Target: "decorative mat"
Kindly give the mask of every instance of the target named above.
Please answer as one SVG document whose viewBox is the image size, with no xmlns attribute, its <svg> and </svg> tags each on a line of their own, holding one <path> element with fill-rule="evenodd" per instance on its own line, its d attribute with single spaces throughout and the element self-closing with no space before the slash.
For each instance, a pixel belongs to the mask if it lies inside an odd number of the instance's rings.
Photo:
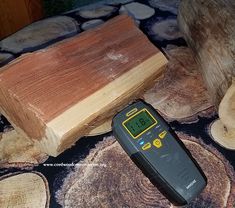
<svg viewBox="0 0 235 208">
<path fill-rule="evenodd" d="M 197 65 L 194 60 L 192 52 L 187 46 L 177 26 L 177 9 L 179 4 L 179 0 L 150 0 L 146 1 L 140 0 L 117 0 L 113 1 L 104 1 L 74 10 L 61 15 L 36 22 L 0 42 L 0 66 L 5 65 L 12 60 L 23 54 L 47 47 L 54 43 L 73 36 L 97 26 L 119 14 L 125 13 L 131 16 L 142 31 L 147 35 L 151 42 L 163 51 L 170 60 L 164 76 L 157 81 L 154 87 L 143 94 L 143 98 L 150 103 L 161 113 L 185 144 L 204 171 L 208 179 L 208 185 L 200 196 L 191 203 L 184 207 L 205 208 L 211 207 L 215 208 L 235 206 L 235 151 L 228 150 L 215 143 L 210 134 L 210 126 L 218 117 L 205 88 Z M 115 140 L 111 132 L 100 136 L 82 138 L 70 149 L 61 154 L 57 158 L 49 157 L 39 151 L 31 144 L 23 141 L 3 116 L 0 116 L 0 207 L 105 207 L 142 208 L 151 207 L 174 207 L 158 191 L 132 162 Z"/>
</svg>

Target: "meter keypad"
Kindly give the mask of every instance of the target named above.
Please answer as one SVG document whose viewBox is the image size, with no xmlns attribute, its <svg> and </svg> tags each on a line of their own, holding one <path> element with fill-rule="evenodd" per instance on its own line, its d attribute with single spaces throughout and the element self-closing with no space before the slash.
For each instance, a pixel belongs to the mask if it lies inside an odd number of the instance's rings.
<svg viewBox="0 0 235 208">
<path fill-rule="evenodd" d="M 157 125 L 158 128 L 154 128 L 151 130 L 150 130 L 144 134 L 143 135 L 138 141 L 137 141 L 143 151 L 150 150 L 153 148 L 158 151 L 158 149 L 159 149 L 165 146 L 165 145 L 168 146 L 166 141 L 166 145 L 164 141 L 167 135 L 167 131 L 162 128 L 161 125 Z"/>
<path fill-rule="evenodd" d="M 156 139 L 153 141 L 153 145 L 157 148 L 158 148 L 162 147 L 162 143 L 160 139 L 156 138 L 158 139 Z"/>
<path fill-rule="evenodd" d="M 142 146 L 142 150 L 146 150 L 150 148 L 151 148 L 151 143 L 150 142 L 146 143 L 146 144 Z"/>
<path fill-rule="evenodd" d="M 165 130 L 163 131 L 159 134 L 159 138 L 163 139 L 163 137 L 164 139 L 167 133 L 167 131 Z"/>
</svg>

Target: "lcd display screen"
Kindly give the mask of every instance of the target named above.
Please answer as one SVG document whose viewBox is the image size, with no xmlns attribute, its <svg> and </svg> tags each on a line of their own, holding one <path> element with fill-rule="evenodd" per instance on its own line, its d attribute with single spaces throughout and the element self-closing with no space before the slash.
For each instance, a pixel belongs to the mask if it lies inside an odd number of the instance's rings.
<svg viewBox="0 0 235 208">
<path fill-rule="evenodd" d="M 149 113 L 145 110 L 142 111 L 124 123 L 125 126 L 129 131 L 132 135 L 134 137 L 135 137 L 140 134 L 144 131 L 151 126 L 156 123 L 156 122 Z"/>
</svg>

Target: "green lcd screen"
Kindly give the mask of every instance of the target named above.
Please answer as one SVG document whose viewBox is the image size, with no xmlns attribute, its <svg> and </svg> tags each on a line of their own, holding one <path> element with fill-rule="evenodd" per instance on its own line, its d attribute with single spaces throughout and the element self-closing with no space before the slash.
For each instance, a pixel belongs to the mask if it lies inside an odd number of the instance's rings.
<svg viewBox="0 0 235 208">
<path fill-rule="evenodd" d="M 145 110 L 139 113 L 135 116 L 123 124 L 125 125 L 125 126 L 129 131 L 132 135 L 134 137 L 135 137 L 140 134 L 149 127 L 156 123 L 156 122 L 149 113 Z"/>
</svg>

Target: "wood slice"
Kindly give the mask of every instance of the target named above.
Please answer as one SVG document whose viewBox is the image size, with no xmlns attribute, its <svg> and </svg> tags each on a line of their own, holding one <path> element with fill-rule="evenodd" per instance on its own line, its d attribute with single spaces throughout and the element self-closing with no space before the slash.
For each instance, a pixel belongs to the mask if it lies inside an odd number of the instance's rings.
<svg viewBox="0 0 235 208">
<path fill-rule="evenodd" d="M 212 138 L 218 143 L 225 148 L 235 150 L 235 81 L 234 81 L 230 88 L 227 91 L 219 106 L 219 117 L 220 119 L 215 121 L 210 127 L 210 130 Z"/>
<path fill-rule="evenodd" d="M 178 8 L 180 1 L 178 0 L 149 0 L 149 4 L 153 7 L 157 8 L 163 11 L 169 11 L 174 14 L 177 15 L 178 9 Z"/>
<path fill-rule="evenodd" d="M 71 37 L 71 35 L 75 35 L 79 31 L 79 27 L 77 22 L 73 18 L 65 16 L 56 16 L 54 17 L 48 18 L 38 21 L 27 26 L 10 36 L 0 41 L 0 46 L 1 50 L 10 52 L 15 54 L 25 52 L 33 51 L 40 48 L 44 45 L 45 46 L 52 42 L 56 40 L 63 39 L 66 37 Z M 26 0 L 29 1 L 31 0 Z"/>
<path fill-rule="evenodd" d="M 112 117 L 116 112 L 139 95 L 144 90 L 152 85 L 154 81 L 163 71 L 167 62 L 164 56 L 147 38 L 135 25 L 132 19 L 127 16 L 123 15 L 112 19 L 101 26 L 90 30 L 54 46 L 31 54 L 27 54 L 5 67 L 0 73 L 0 112 L 9 120 L 16 130 L 33 141 L 39 146 L 41 150 L 52 156 L 56 156 L 75 143 L 80 138 L 92 130 L 94 125 L 99 126 L 108 118 Z"/>
<path fill-rule="evenodd" d="M 158 191 L 134 164 L 113 137 L 109 137 L 98 144 L 82 162 L 78 163 L 65 179 L 62 188 L 56 194 L 57 200 L 62 206 L 71 208 L 76 207 L 136 207 L 140 208 L 153 207 L 161 207 L 163 208 L 172 207 L 168 200 Z M 180 133 L 180 137 L 191 152 L 193 156 L 198 162 L 208 178 L 208 184 L 203 193 L 194 200 L 188 207 L 229 207 L 234 203 L 235 197 L 234 193 L 235 189 L 233 170 L 224 158 L 219 152 L 212 148 L 207 149 L 205 144 L 200 144 L 199 140 Z"/>
<path fill-rule="evenodd" d="M 104 17 L 110 17 L 113 13 L 117 12 L 117 7 L 112 6 L 108 5 L 92 4 L 94 5 L 87 6 L 89 7 L 84 7 L 78 10 L 80 11 L 76 12 L 76 15 L 78 15 L 86 19 L 92 19 Z"/>
<path fill-rule="evenodd" d="M 216 120 L 210 125 L 209 130 L 211 136 L 214 141 L 223 147 L 230 150 L 235 150 L 235 142 L 234 131 L 233 133 L 228 131 L 227 130 L 225 126 L 219 118 L 218 120 Z"/>
<path fill-rule="evenodd" d="M 168 121 L 177 120 L 190 122 L 194 121 L 198 119 L 198 115 L 206 116 L 211 115 L 213 111 L 212 106 L 209 95 L 205 87 L 200 73 L 199 68 L 193 57 L 193 53 L 191 49 L 186 47 L 177 47 L 168 49 L 168 46 L 165 51 L 169 58 L 169 61 L 167 65 L 167 68 L 164 73 L 164 77 L 159 78 L 154 87 L 147 91 L 144 95 L 144 99 L 149 103 L 154 106 L 157 110 L 161 112 Z"/>
<path fill-rule="evenodd" d="M 231 84 L 232 79 L 235 75 L 235 23 L 235 0 L 194 0 L 190 1 L 186 0 L 182 0 L 179 7 L 178 18 L 179 26 L 188 44 L 194 51 L 197 62 L 201 67 L 201 71 L 211 97 L 214 103 L 217 107 Z"/>
<path fill-rule="evenodd" d="M 154 9 L 150 7 L 145 4 L 144 4 L 137 2 L 131 2 L 127 4 L 125 4 L 120 8 L 119 12 L 122 13 L 126 13 L 130 16 L 137 20 L 142 20 L 147 19 L 151 17 L 155 14 L 155 10 Z"/>
<path fill-rule="evenodd" d="M 12 208 L 28 208 L 32 207 L 37 208 L 49 208 L 49 201 L 50 197 L 48 184 L 44 176 L 39 173 L 33 172 L 31 173 L 19 173 L 7 175 L 0 178 L 0 207 L 5 208 L 5 207 Z"/>
<path fill-rule="evenodd" d="M 207 178 L 208 183 L 202 194 L 198 196 L 195 200 L 186 207 L 232 207 L 235 202 L 235 177 L 233 168 L 224 157 L 223 155 L 214 148 L 207 145 L 201 140 L 185 134 L 177 132 L 178 136 L 184 143 L 201 167 Z"/>
<path fill-rule="evenodd" d="M 14 130 L 9 130 L 2 133 L 0 133 L 0 168 L 7 168 L 11 167 L 26 168 L 32 167 L 41 163 L 45 161 L 48 157 L 45 153 L 43 153 L 29 140 L 21 135 L 20 135 Z"/>
</svg>

